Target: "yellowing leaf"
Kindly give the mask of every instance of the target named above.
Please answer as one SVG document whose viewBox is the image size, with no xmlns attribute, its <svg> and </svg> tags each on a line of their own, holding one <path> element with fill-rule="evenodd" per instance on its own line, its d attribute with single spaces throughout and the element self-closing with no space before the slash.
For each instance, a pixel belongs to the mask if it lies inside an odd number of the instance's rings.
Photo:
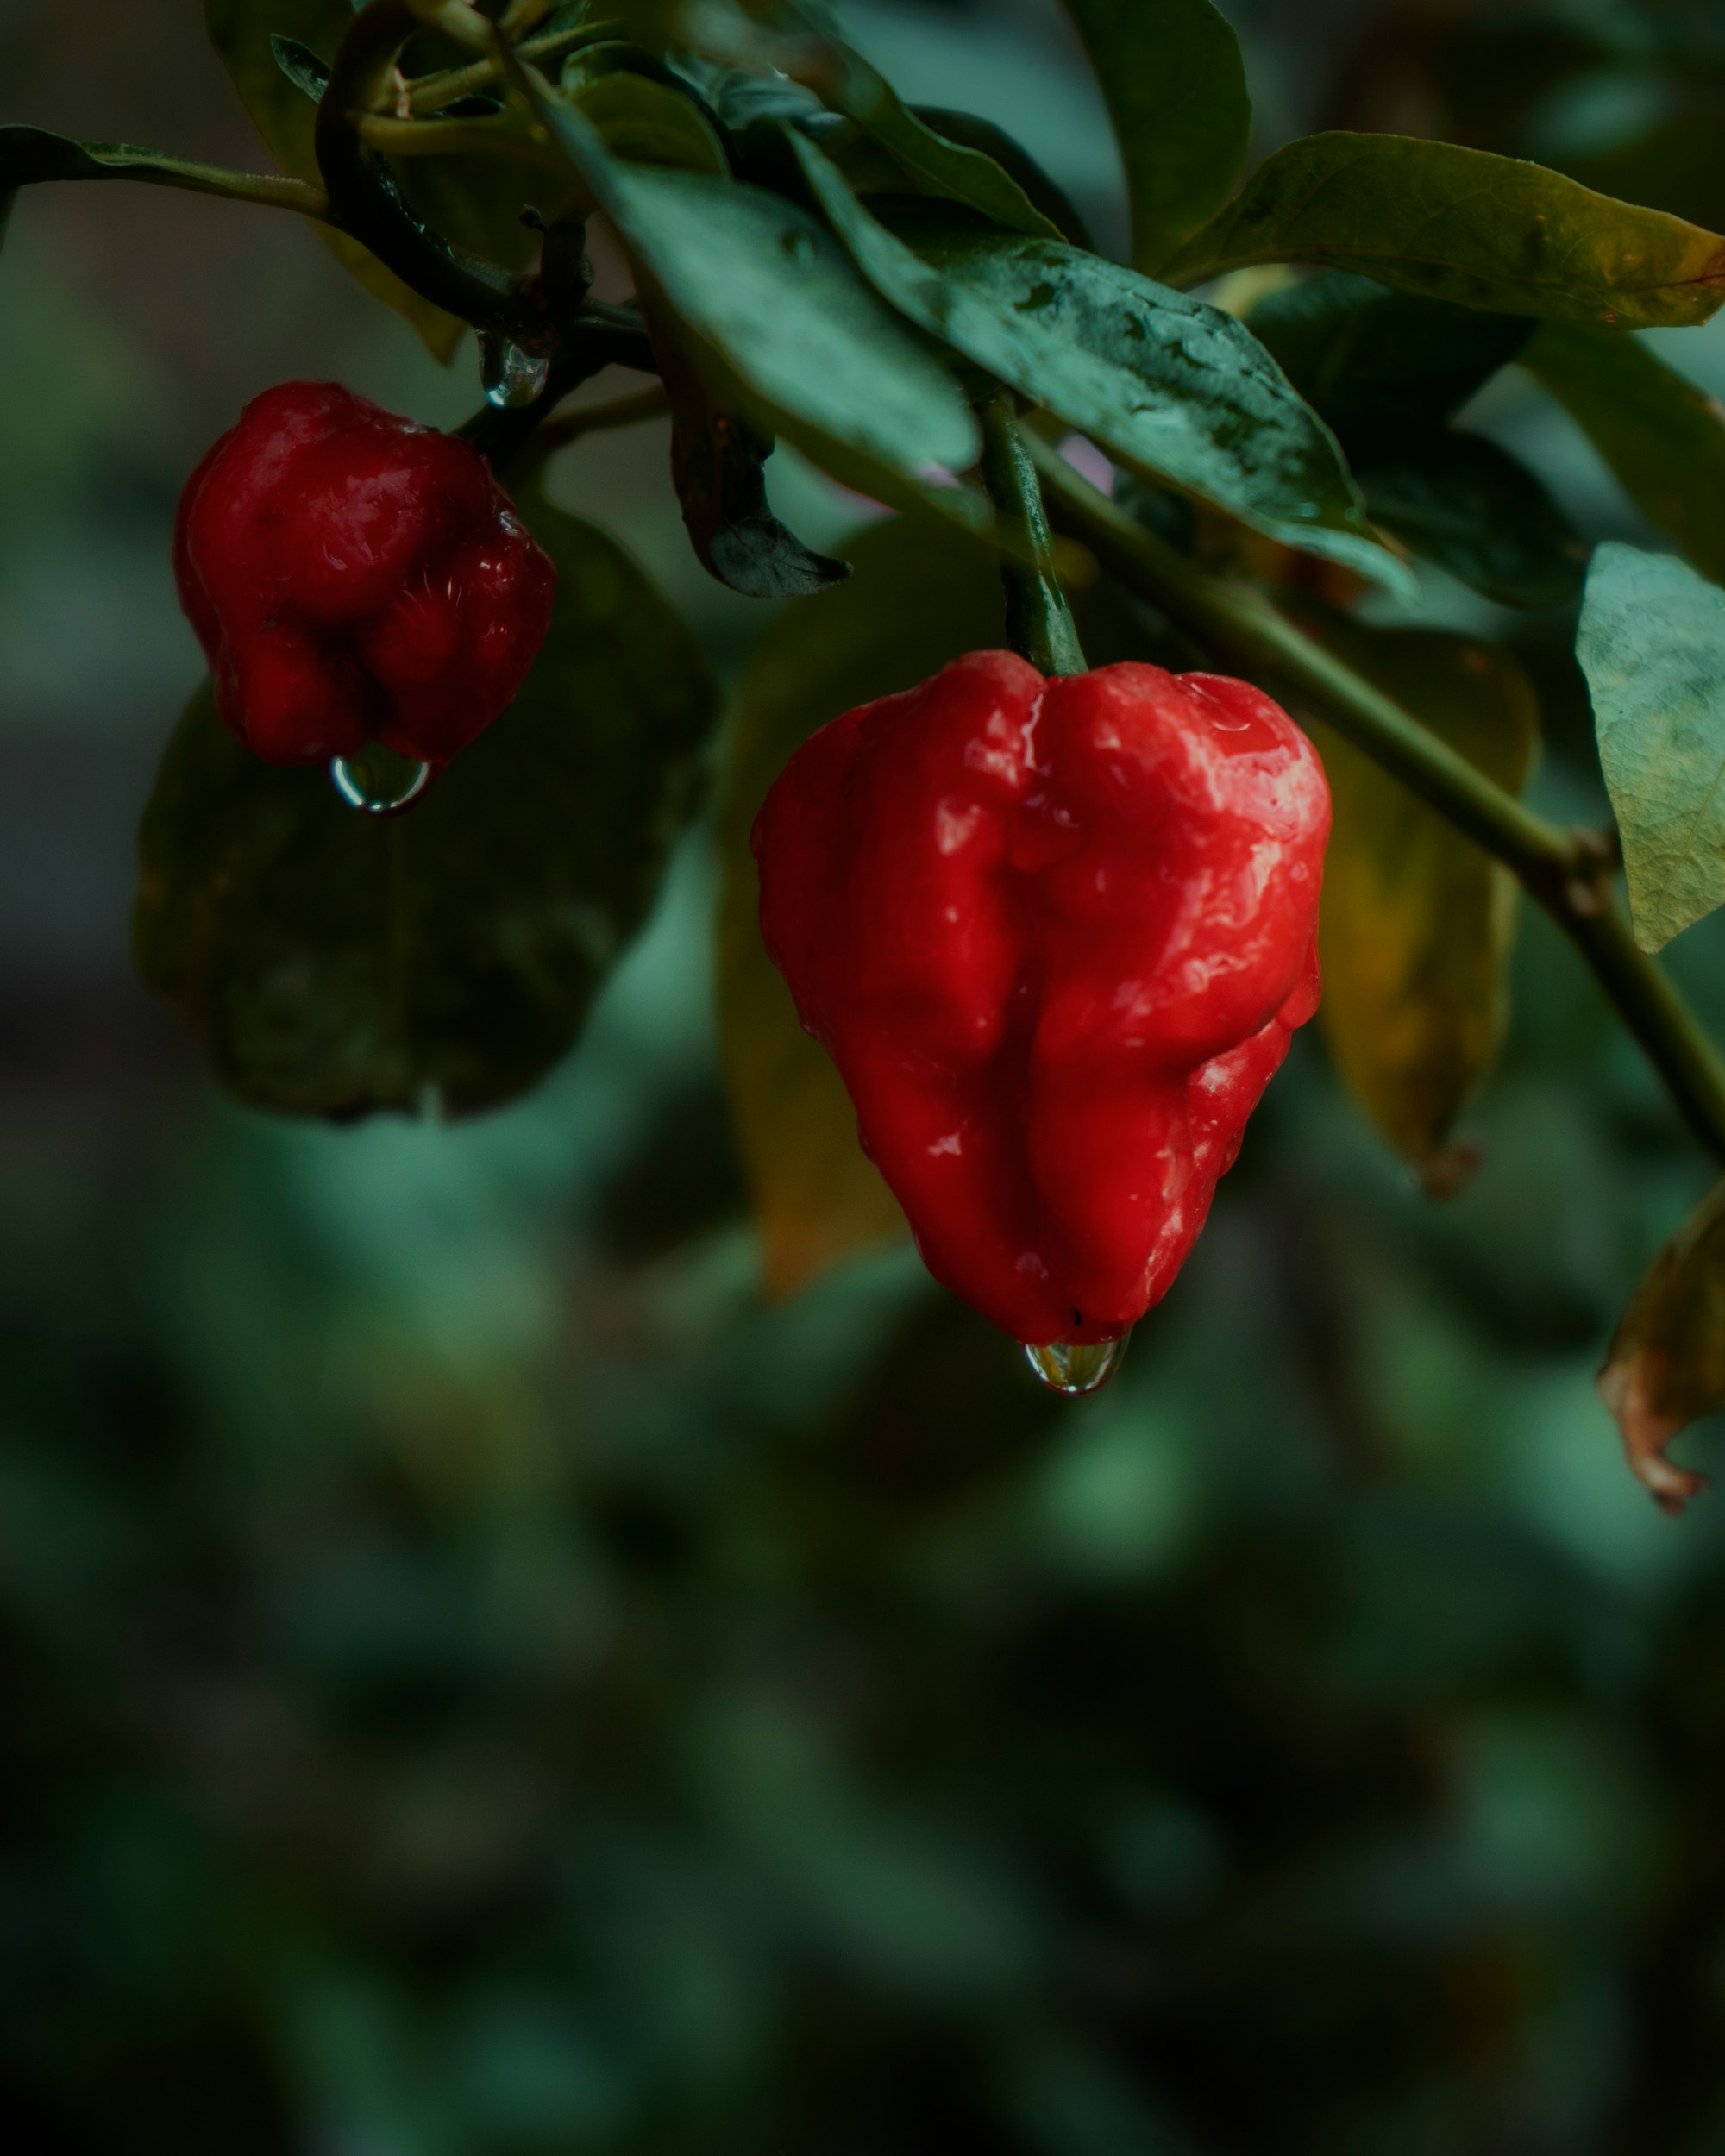
<svg viewBox="0 0 1725 2156">
<path fill-rule="evenodd" d="M 1458 1160 L 1442 1150 L 1454 1121 L 1496 1057 L 1506 1020 L 1505 973 L 1513 933 L 1517 886 L 1509 873 L 1328 727 L 1314 724 L 1333 795 L 1334 824 L 1326 863 L 1320 925 L 1323 1033 L 1345 1083 L 1389 1142 L 1423 1172 L 1434 1192 L 1450 1185 Z M 1352 666 L 1417 713 L 1429 728 L 1501 786 L 1519 792 L 1533 761 L 1537 739 L 1537 702 L 1524 674 L 1506 655 L 1446 632 L 1369 630 L 1352 624 L 1323 624 L 1319 633 Z"/>
<path fill-rule="evenodd" d="M 766 955 L 758 928 L 758 883 L 748 837 L 761 801 L 794 749 L 821 724 L 858 705 L 913 686 L 965 650 L 997 645 L 1002 635 L 1002 592 L 993 555 L 957 534 L 916 519 L 899 518 L 869 531 L 844 550 L 853 563 L 850 580 L 788 610 L 757 645 L 728 736 L 722 819 L 723 886 L 718 921 L 718 993 L 722 1055 L 762 1249 L 768 1292 L 790 1294 L 840 1258 L 904 1232 L 901 1212 L 857 1142 L 856 1113 L 825 1050 L 801 1031 L 788 989 Z"/>
<path fill-rule="evenodd" d="M 1663 1509 L 1675 1514 L 1707 1486 L 1707 1478 L 1672 1463 L 1665 1449 L 1687 1424 L 1725 1404 L 1725 1183 L 1716 1188 L 1659 1255 L 1634 1295 L 1617 1330 L 1598 1381 L 1600 1395 L 1617 1423 L 1630 1469 Z"/>
<path fill-rule="evenodd" d="M 1381 135 L 1326 133 L 1295 141 L 1265 161 L 1240 191 L 1165 267 L 1168 281 L 1190 285 L 1250 263 L 1296 260 L 1356 271 L 1399 290 L 1476 307 L 1554 320 L 1625 326 L 1680 326 L 1708 320 L 1725 298 L 1725 238 L 1666 213 L 1616 201 L 1537 165 L 1451 144 Z"/>
</svg>

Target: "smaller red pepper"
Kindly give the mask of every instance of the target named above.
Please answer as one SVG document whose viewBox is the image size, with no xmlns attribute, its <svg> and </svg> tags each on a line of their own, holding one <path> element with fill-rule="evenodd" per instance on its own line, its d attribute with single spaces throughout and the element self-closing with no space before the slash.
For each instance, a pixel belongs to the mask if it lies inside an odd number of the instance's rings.
<svg viewBox="0 0 1725 2156">
<path fill-rule="evenodd" d="M 969 654 L 918 687 L 835 718 L 796 752 L 768 795 L 754 828 L 766 948 L 789 982 L 804 1025 L 831 1053 L 857 1108 L 861 1141 L 905 1208 L 928 1268 L 956 1294 L 1026 1344 L 1092 1344 L 1119 1338 L 1166 1291 L 1204 1223 L 1217 1180 L 1234 1161 L 1246 1120 L 1318 998 L 1315 931 L 1330 799 L 1311 741 L 1267 696 L 1240 681 L 1127 663 L 1050 680 L 1010 652 Z"/>
<path fill-rule="evenodd" d="M 286 383 L 254 399 L 191 475 L 175 526 L 175 573 L 181 603 L 210 661 L 222 719 L 264 760 L 291 764 L 353 755 L 372 739 L 422 762 L 443 763 L 476 737 L 512 701 L 549 629 L 556 571 L 522 524 L 481 453 L 467 442 L 418 425 L 330 383 Z"/>
</svg>

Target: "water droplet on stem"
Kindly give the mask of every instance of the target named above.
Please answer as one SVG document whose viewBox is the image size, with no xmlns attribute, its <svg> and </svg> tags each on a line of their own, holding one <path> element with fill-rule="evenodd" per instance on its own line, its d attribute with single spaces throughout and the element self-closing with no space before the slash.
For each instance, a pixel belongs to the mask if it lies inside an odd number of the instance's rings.
<svg viewBox="0 0 1725 2156">
<path fill-rule="evenodd" d="M 1065 1395 L 1082 1395 L 1097 1391 L 1114 1376 L 1124 1359 L 1129 1334 L 1116 1338 L 1093 1344 L 1054 1344 L 1041 1345 L 1025 1344 L 1025 1353 L 1031 1368 L 1044 1386 Z"/>
<path fill-rule="evenodd" d="M 334 757 L 328 765 L 329 775 L 339 797 L 350 808 L 373 816 L 390 816 L 403 812 L 424 795 L 438 767 L 398 755 L 373 743 L 352 757 Z"/>
<path fill-rule="evenodd" d="M 550 367 L 549 357 L 530 354 L 510 339 L 498 332 L 481 332 L 480 339 L 481 379 L 486 398 L 494 408 L 522 409 L 536 402 L 546 388 Z"/>
</svg>

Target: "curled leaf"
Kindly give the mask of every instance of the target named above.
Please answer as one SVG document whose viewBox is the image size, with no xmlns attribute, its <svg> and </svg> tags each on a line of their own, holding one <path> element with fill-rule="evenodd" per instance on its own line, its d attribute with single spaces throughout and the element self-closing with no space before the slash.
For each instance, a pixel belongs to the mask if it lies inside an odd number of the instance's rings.
<svg viewBox="0 0 1725 2156">
<path fill-rule="evenodd" d="M 1708 1477 L 1674 1464 L 1666 1455 L 1671 1442 L 1689 1423 L 1725 1404 L 1725 1183 L 1716 1188 L 1660 1252 L 1634 1293 L 1615 1333 L 1597 1383 L 1601 1396 L 1616 1422 L 1631 1470 L 1664 1511 L 1676 1514 L 1708 1486 Z"/>
</svg>

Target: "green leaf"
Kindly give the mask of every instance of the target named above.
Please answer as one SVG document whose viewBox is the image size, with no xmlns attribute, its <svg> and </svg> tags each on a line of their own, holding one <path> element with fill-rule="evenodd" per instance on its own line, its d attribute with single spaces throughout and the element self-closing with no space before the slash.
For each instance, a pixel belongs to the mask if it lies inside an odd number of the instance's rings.
<svg viewBox="0 0 1725 2156">
<path fill-rule="evenodd" d="M 1527 317 L 1492 313 L 1391 291 L 1376 280 L 1342 271 L 1325 271 L 1262 298 L 1246 314 L 1247 324 L 1302 396 L 1349 446 L 1400 436 L 1411 427 L 1431 428 L 1451 419 L 1501 367 L 1518 357 L 1535 328 Z"/>
<path fill-rule="evenodd" d="M 273 40 L 280 35 L 327 62 L 353 16 L 346 0 L 204 0 L 209 40 L 227 67 L 250 117 L 281 170 L 298 179 L 322 185 L 313 143 L 317 112 L 299 87 L 283 72 L 275 58 Z M 410 320 L 435 355 L 447 362 L 465 335 L 465 324 L 419 297 L 375 260 L 367 249 L 343 234 L 329 231 L 325 237 L 343 266 L 363 286 Z"/>
<path fill-rule="evenodd" d="M 566 92 L 599 132 L 612 155 L 623 160 L 703 172 L 722 179 L 729 175 L 724 154 L 717 135 L 690 98 L 661 82 L 620 69 L 579 80 Z"/>
<path fill-rule="evenodd" d="M 1456 1119 L 1495 1059 L 1507 1024 L 1507 975 L 1518 889 L 1513 876 L 1327 725 L 1312 721 L 1333 793 L 1334 821 L 1325 865 L 1320 939 L 1323 987 L 1320 1020 L 1334 1062 L 1351 1092 L 1389 1143 L 1421 1170 L 1434 1190 L 1451 1186 L 1463 1156 L 1444 1150 Z M 1307 624 L 1326 646 L 1414 713 L 1443 740 L 1506 790 L 1518 793 L 1530 772 L 1538 738 L 1538 703 L 1525 674 L 1508 655 L 1447 632 L 1371 630 L 1336 617 Z"/>
<path fill-rule="evenodd" d="M 1678 327 L 1708 320 L 1725 297 L 1725 239 L 1680 219 L 1596 194 L 1565 177 L 1532 164 L 1444 143 L 1387 135 L 1332 133 L 1296 141 L 1265 161 L 1235 198 L 1166 266 L 1170 282 L 1194 284 L 1250 263 L 1297 260 L 1354 270 L 1400 290 L 1483 309 L 1574 323 Z"/>
<path fill-rule="evenodd" d="M 272 33 L 269 42 L 273 56 L 282 74 L 315 105 L 320 103 L 329 80 L 330 70 L 317 54 L 296 39 Z"/>
<path fill-rule="evenodd" d="M 811 142 L 792 136 L 799 158 L 831 220 L 875 286 L 910 318 L 1120 457 L 1214 504 L 1280 542 L 1349 566 L 1401 594 L 1414 592 L 1404 567 L 1372 537 L 1359 498 L 1330 432 L 1299 399 L 1244 325 L 1230 316 L 1063 242 L 1007 235 L 941 205 L 900 203 L 890 231 L 858 204 L 834 167 Z"/>
<path fill-rule="evenodd" d="M 1208 0 L 1064 0 L 1087 49 L 1113 120 L 1126 176 L 1132 216 L 1133 263 L 1146 274 L 1158 272 L 1180 244 L 1225 203 L 1243 167 L 1250 140 L 1251 112 L 1239 44 L 1232 28 Z"/>
<path fill-rule="evenodd" d="M 1079 211 L 1064 191 L 1009 133 L 985 117 L 948 108 L 920 105 L 911 108 L 916 117 L 949 141 L 985 153 L 1006 171 L 1057 235 L 1078 247 L 1094 249 L 1094 241 Z"/>
<path fill-rule="evenodd" d="M 1725 581 L 1725 408 L 1633 337 L 1547 325 L 1539 330 L 1521 360 L 1578 422 L 1642 512 L 1672 536 L 1706 576 Z"/>
<path fill-rule="evenodd" d="M 259 199 L 270 189 L 279 189 L 283 198 L 297 192 L 298 201 L 283 206 L 304 207 L 309 198 L 290 181 L 242 173 L 124 143 L 81 141 L 28 126 L 0 126 L 0 202 L 9 202 L 21 186 L 45 181 L 127 180 L 161 185 L 228 198 Z"/>
<path fill-rule="evenodd" d="M 1725 592 L 1676 559 L 1611 542 L 1598 548 L 1589 574 L 1576 649 L 1591 693 L 1601 762 L 1622 834 L 1632 920 L 1637 943 L 1651 953 L 1725 901 Z"/>
<path fill-rule="evenodd" d="M 672 335 L 649 317 L 661 374 L 672 406 L 672 470 L 684 521 L 697 556 L 715 579 L 747 598 L 772 599 L 808 596 L 846 578 L 847 564 L 813 553 L 770 512 L 763 469 L 775 445 L 736 416 L 716 406 L 696 371 L 688 366 Z"/>
<path fill-rule="evenodd" d="M 1538 478 L 1494 442 L 1461 431 L 1435 429 L 1409 435 L 1371 457 L 1356 454 L 1355 471 L 1373 520 L 1421 556 L 1501 605 L 1527 608 L 1569 604 L 1579 592 L 1588 559 L 1588 547 Z"/>
<path fill-rule="evenodd" d="M 885 499 L 919 495 L 928 467 L 967 468 L 981 447 L 974 416 L 952 376 L 863 283 L 829 232 L 801 208 L 755 185 L 624 164 L 610 157 L 583 115 L 536 95 L 535 109 L 609 216 L 639 271 L 656 291 L 657 309 L 674 319 L 718 400 L 770 431 L 784 433 L 841 479 Z M 938 505 L 954 515 L 976 497 L 947 488 Z"/>
<path fill-rule="evenodd" d="M 1664 1511 L 1675 1515 L 1709 1485 L 1706 1477 L 1678 1467 L 1666 1457 L 1666 1448 L 1687 1425 L 1725 1404 L 1725 1184 L 1716 1188 L 1659 1255 L 1633 1296 L 1613 1339 L 1598 1384 L 1601 1397 L 1616 1421 L 1630 1470 Z"/>
<path fill-rule="evenodd" d="M 718 1002 L 722 1054 L 772 1293 L 789 1294 L 848 1253 L 903 1232 L 900 1208 L 857 1143 L 856 1113 L 825 1050 L 801 1031 L 789 992 L 762 948 L 758 924 L 758 884 L 748 836 L 762 799 L 794 750 L 824 723 L 859 705 L 911 686 L 966 650 L 994 647 L 1001 640 L 1002 592 L 995 564 L 987 549 L 929 520 L 904 517 L 869 530 L 853 543 L 850 582 L 781 616 L 758 643 L 727 735 L 722 799 L 723 887 L 718 920 Z"/>
<path fill-rule="evenodd" d="M 903 103 L 885 78 L 834 31 L 825 9 L 794 3 L 787 12 L 801 16 L 815 28 L 818 43 L 799 43 L 796 64 L 786 70 L 866 130 L 882 145 L 919 190 L 962 202 L 1009 230 L 1058 238 L 1060 230 L 992 155 L 936 132 Z"/>
<path fill-rule="evenodd" d="M 258 761 L 219 724 L 207 689 L 198 696 L 168 747 L 143 824 L 134 937 L 140 971 L 186 1018 L 224 1084 L 254 1106 L 342 1118 L 436 1102 L 456 1114 L 497 1106 L 531 1087 L 572 1045 L 607 968 L 651 905 L 669 845 L 692 807 L 717 693 L 689 631 L 626 556 L 599 531 L 536 501 L 522 509 L 560 569 L 556 611 L 548 642 L 518 701 L 404 816 L 378 820 L 343 807 L 323 770 L 277 768 Z"/>
</svg>

